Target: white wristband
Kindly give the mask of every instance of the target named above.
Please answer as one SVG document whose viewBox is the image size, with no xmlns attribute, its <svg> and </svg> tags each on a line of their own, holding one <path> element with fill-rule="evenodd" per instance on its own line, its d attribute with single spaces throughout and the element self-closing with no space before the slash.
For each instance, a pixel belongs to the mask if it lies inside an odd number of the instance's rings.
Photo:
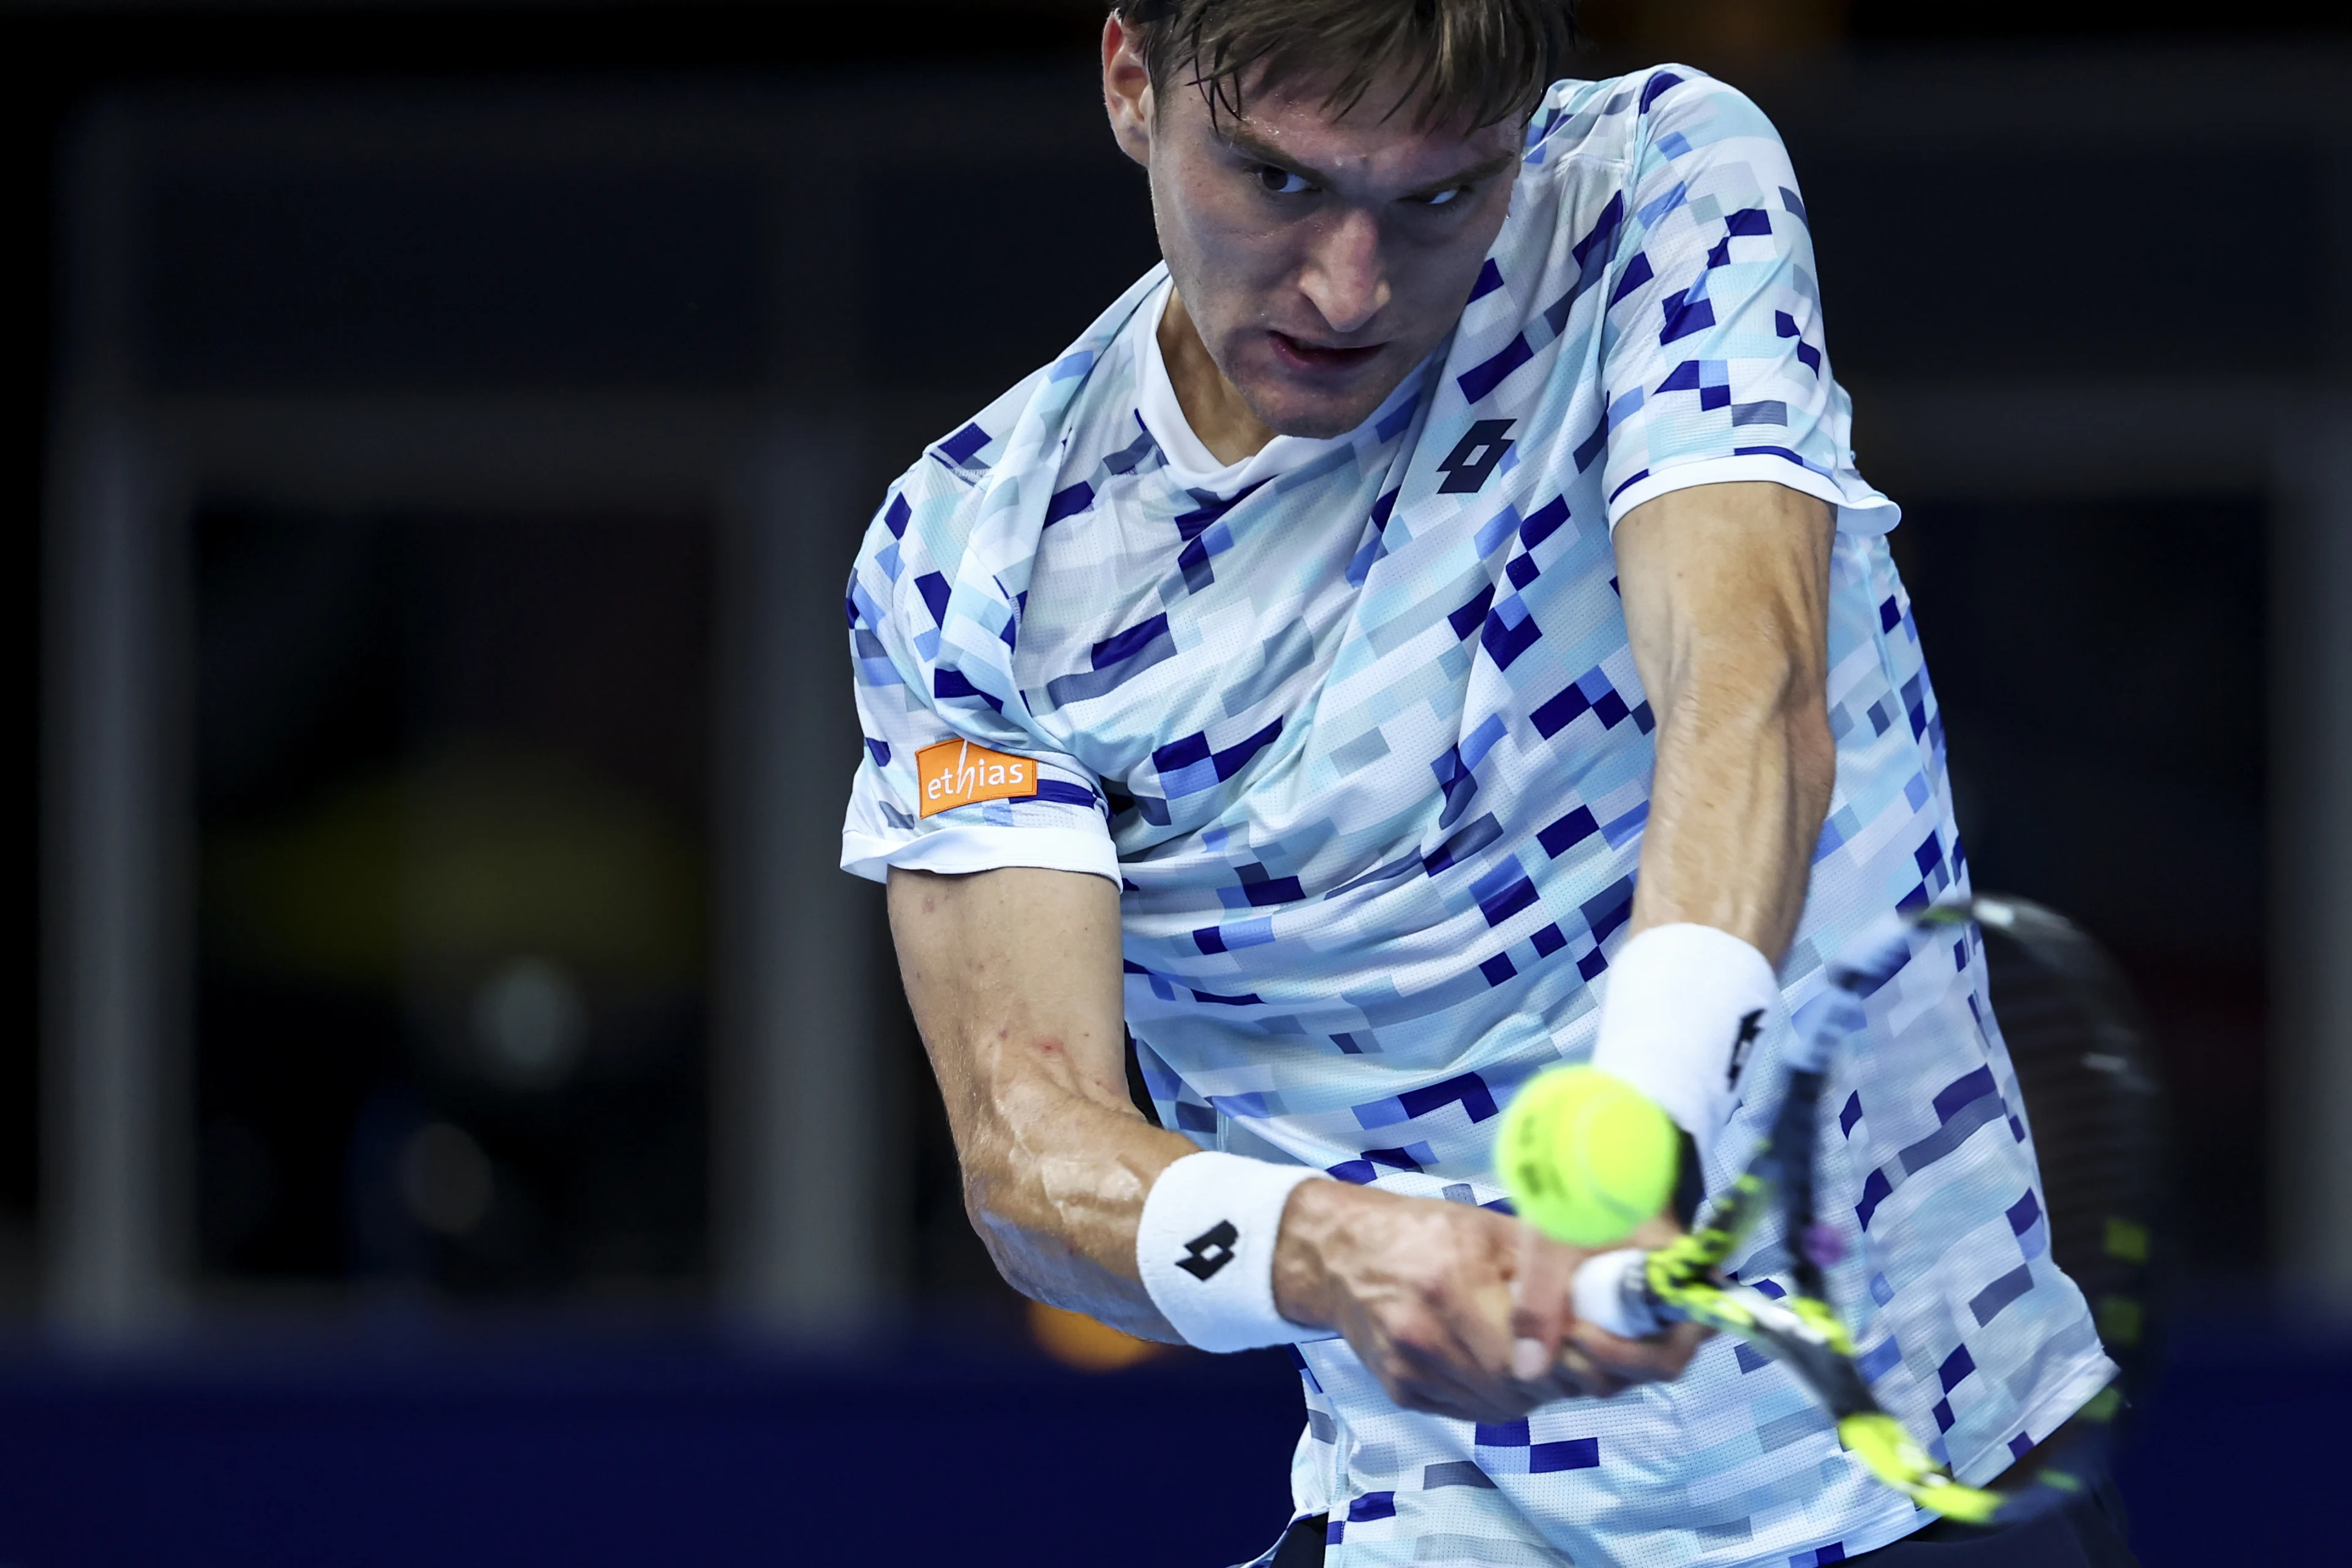
<svg viewBox="0 0 2352 1568">
<path fill-rule="evenodd" d="M 1187 1343 L 1208 1352 L 1228 1352 L 1331 1337 L 1327 1331 L 1308 1329 L 1282 1317 L 1275 1306 L 1272 1275 L 1276 1244 L 1285 1206 L 1292 1191 L 1304 1181 L 1330 1178 L 1309 1167 L 1283 1165 L 1222 1152 L 1207 1152 L 1181 1158 L 1160 1175 L 1148 1194 L 1138 1232 L 1137 1258 L 1141 1279 L 1156 1307 Z"/>
<path fill-rule="evenodd" d="M 1612 961 L 1591 1066 L 1628 1081 L 1662 1107 L 1694 1140 L 1704 1163 L 1738 1102 L 1742 1078 L 1753 1047 L 1783 1000 L 1773 967 L 1759 951 L 1743 940 L 1713 927 L 1682 922 L 1651 928 L 1632 938 Z"/>
</svg>

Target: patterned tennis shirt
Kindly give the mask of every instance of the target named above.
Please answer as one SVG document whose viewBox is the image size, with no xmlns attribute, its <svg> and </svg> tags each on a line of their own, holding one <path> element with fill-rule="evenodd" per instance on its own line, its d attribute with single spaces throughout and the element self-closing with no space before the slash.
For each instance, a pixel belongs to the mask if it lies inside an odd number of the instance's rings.
<svg viewBox="0 0 2352 1568">
<path fill-rule="evenodd" d="M 1513 205 L 1454 334 L 1358 431 L 1328 441 L 1281 437 L 1244 463 L 1220 467 L 1184 425 L 1155 345 L 1166 274 L 1143 278 L 1067 351 L 926 452 L 890 490 L 862 545 L 846 600 L 866 747 L 844 827 L 844 868 L 877 879 L 893 865 L 955 873 L 1020 865 L 1102 875 L 1120 885 L 1128 1018 L 1160 1121 L 1202 1143 L 1415 1196 L 1502 1207 L 1490 1153 L 1499 1108 L 1536 1071 L 1590 1056 L 1611 956 L 1625 939 L 1648 801 L 1654 722 L 1628 648 L 1610 532 L 1627 510 L 1674 488 L 1772 479 L 1834 506 L 1828 700 L 1838 769 L 1801 924 L 1780 973 L 1791 1013 L 1823 989 L 1823 961 L 1874 917 L 1966 889 L 1936 701 L 1885 533 L 1898 513 L 1853 467 L 1847 397 L 1831 376 L 1805 209 L 1780 140 L 1748 99 L 1683 66 L 1612 80 L 1558 83 L 1531 120 Z M 1307 1418 L 1292 1468 L 1296 1515 L 1328 1515 L 1329 1563 L 1800 1564 L 1832 1562 L 1906 1535 L 1921 1519 L 1841 1450 L 1823 1412 L 1781 1367 L 1717 1338 L 1681 1379 L 1486 1426 L 1398 1410 L 1342 1341 L 1297 1347 Z M 1870 1030 L 1833 1068 L 1818 1196 L 1846 1246 L 1829 1279 L 1878 1396 L 1967 1479 L 1989 1479 L 2113 1377 L 2080 1291 L 2054 1267 L 2019 1087 L 1989 1006 L 1981 946 L 1966 937 L 1930 943 L 1869 1001 Z M 1719 1189 L 1776 1109 L 1759 1095 L 1717 1140 Z M 1779 1085 L 1787 1016 L 1769 1027 L 1747 1084 Z M 1738 1270 L 1767 1291 L 1786 1257 L 1763 1241 Z"/>
</svg>

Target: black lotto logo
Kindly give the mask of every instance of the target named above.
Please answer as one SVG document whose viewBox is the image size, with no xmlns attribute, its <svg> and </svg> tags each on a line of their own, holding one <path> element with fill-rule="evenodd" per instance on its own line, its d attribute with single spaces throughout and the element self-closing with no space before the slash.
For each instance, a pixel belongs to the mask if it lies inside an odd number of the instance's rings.
<svg viewBox="0 0 2352 1568">
<path fill-rule="evenodd" d="M 1736 1037 L 1731 1048 L 1727 1086 L 1735 1089 L 1752 1046 L 1760 1035 L 1763 1009 L 1756 1009 L 1748 1012 L 1741 1017 Z"/>
<path fill-rule="evenodd" d="M 1177 1266 L 1205 1282 L 1233 1260 L 1239 1232 L 1230 1221 L 1222 1221 L 1187 1244 L 1187 1257 L 1177 1261 Z"/>
<path fill-rule="evenodd" d="M 1506 438 L 1515 420 L 1484 420 L 1474 423 L 1447 458 L 1436 466 L 1447 477 L 1437 493 L 1475 493 L 1482 488 L 1514 443 Z"/>
</svg>

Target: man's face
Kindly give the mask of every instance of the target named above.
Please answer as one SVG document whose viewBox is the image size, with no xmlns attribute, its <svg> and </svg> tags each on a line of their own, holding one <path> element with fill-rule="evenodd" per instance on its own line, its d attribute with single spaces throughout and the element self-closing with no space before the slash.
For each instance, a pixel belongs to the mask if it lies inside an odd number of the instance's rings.
<svg viewBox="0 0 2352 1568">
<path fill-rule="evenodd" d="M 1149 168 L 1160 247 L 1183 304 L 1215 364 L 1260 421 L 1278 433 L 1318 437 L 1340 435 L 1360 425 L 1454 327 L 1507 212 L 1520 151 L 1518 125 L 1419 127 L 1410 107 L 1390 115 L 1399 88 L 1378 83 L 1349 114 L 1334 119 L 1311 79 L 1246 96 L 1247 116 L 1213 115 L 1201 90 L 1177 79 L 1157 103 L 1130 47 L 1106 35 L 1106 87 L 1115 131 L 1128 151 Z"/>
</svg>

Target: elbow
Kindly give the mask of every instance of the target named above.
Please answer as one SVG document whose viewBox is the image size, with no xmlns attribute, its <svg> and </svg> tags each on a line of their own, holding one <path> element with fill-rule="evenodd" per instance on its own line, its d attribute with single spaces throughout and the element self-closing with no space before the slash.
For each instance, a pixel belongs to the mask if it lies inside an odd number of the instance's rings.
<svg viewBox="0 0 2352 1568">
<path fill-rule="evenodd" d="M 961 1183 L 961 1196 L 967 1219 L 1003 1280 L 1019 1293 L 1042 1300 L 1041 1281 L 1024 1265 L 1031 1250 L 1022 1243 L 1024 1232 L 1015 1215 L 1014 1184 L 1002 1176 L 976 1171 L 967 1164 Z"/>
<path fill-rule="evenodd" d="M 991 1178 L 988 1173 L 976 1171 L 967 1163 L 961 1177 L 961 1194 L 967 1221 L 999 1264 L 1001 1273 L 1004 1269 L 1003 1249 L 997 1244 L 1000 1234 L 1013 1227 L 1006 1182 Z"/>
</svg>

